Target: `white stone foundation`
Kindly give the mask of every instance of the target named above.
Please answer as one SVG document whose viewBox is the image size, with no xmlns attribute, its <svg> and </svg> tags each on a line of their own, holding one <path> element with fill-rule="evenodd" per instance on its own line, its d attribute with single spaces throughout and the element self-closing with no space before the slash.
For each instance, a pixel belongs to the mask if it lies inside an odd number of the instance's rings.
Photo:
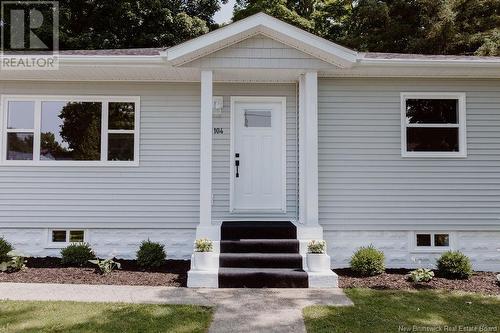
<svg viewBox="0 0 500 333">
<path fill-rule="evenodd" d="M 412 243 L 413 232 L 405 231 L 324 231 L 323 238 L 327 241 L 328 253 L 331 257 L 332 267 L 339 268 L 348 267 L 350 258 L 357 248 L 371 244 L 383 251 L 386 257 L 386 265 L 390 268 L 400 268 L 433 267 L 441 252 L 419 252 L 414 249 Z M 149 239 L 165 244 L 168 259 L 190 259 L 196 234 L 196 229 L 85 229 L 87 233 L 87 239 L 98 256 L 103 257 L 113 256 L 125 259 L 134 259 L 141 241 Z M 455 231 L 450 233 L 452 242 L 450 247 L 463 252 L 471 258 L 475 270 L 500 272 L 500 231 L 496 232 Z M 54 256 L 59 256 L 61 248 L 52 248 L 48 243 L 48 233 L 46 228 L 1 228 L 0 234 L 14 245 L 16 249 L 29 256 L 37 257 Z M 305 256 L 307 241 L 302 241 L 300 253 L 304 255 L 304 267 L 306 267 Z"/>
<path fill-rule="evenodd" d="M 332 261 L 332 268 L 342 268 L 349 267 L 349 262 L 352 255 L 359 247 L 373 245 L 384 252 L 386 259 L 386 267 L 391 268 L 400 268 L 435 267 L 435 261 L 443 251 L 436 250 L 428 251 L 416 250 L 413 245 L 414 232 L 408 231 L 325 231 L 324 235 Z M 461 251 L 471 258 L 474 270 L 500 272 L 500 232 L 450 231 L 451 243 L 451 249 Z"/>
<path fill-rule="evenodd" d="M 127 259 L 135 259 L 137 251 L 142 241 L 147 239 L 164 244 L 168 259 L 190 259 L 195 238 L 196 229 L 84 229 L 86 233 L 86 239 L 98 256 L 103 258 L 112 257 Z M 4 228 L 0 230 L 0 236 L 2 236 L 13 245 L 15 249 L 28 256 L 36 257 L 55 256 L 60 256 L 61 247 L 55 247 L 48 244 L 49 237 L 47 229 L 15 228 Z"/>
</svg>

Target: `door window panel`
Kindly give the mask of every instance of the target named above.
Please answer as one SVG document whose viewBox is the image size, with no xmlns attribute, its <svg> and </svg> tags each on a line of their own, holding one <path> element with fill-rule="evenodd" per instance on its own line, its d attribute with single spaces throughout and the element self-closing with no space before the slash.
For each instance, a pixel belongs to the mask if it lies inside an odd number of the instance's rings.
<svg viewBox="0 0 500 333">
<path fill-rule="evenodd" d="M 257 110 L 246 110 L 244 119 L 245 123 L 245 127 L 259 127 L 270 128 L 271 126 L 271 111 Z"/>
</svg>

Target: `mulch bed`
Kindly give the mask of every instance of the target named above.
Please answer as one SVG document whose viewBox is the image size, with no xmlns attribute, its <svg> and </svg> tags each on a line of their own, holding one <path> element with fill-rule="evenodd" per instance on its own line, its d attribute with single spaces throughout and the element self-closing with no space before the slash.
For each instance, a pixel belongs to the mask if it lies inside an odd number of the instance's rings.
<svg viewBox="0 0 500 333">
<path fill-rule="evenodd" d="M 61 265 L 59 258 L 45 257 L 47 258 L 28 258 L 26 268 L 18 272 L 8 273 L 0 273 L 0 282 L 37 283 L 85 284 L 126 285 L 159 286 L 182 287 L 186 287 L 187 277 L 187 272 L 190 266 L 190 262 L 185 260 L 167 260 L 165 265 L 153 271 L 145 271 L 137 265 L 134 260 L 115 260 L 121 263 L 122 269 L 114 271 L 107 275 L 102 275 L 96 272 L 95 267 L 65 267 Z"/>
<path fill-rule="evenodd" d="M 411 270 L 401 269 L 387 269 L 386 272 L 380 275 L 369 277 L 362 277 L 356 274 L 351 269 L 337 269 L 333 270 L 339 275 L 339 286 L 342 288 L 352 288 L 359 287 L 363 288 L 382 289 L 413 290 L 437 289 L 455 291 L 477 292 L 488 294 L 500 295 L 500 287 L 496 281 L 496 274 L 489 272 L 475 272 L 473 276 L 467 280 L 453 280 L 440 277 L 436 271 L 435 276 L 430 282 L 414 283 L 408 280 L 408 275 Z"/>
</svg>

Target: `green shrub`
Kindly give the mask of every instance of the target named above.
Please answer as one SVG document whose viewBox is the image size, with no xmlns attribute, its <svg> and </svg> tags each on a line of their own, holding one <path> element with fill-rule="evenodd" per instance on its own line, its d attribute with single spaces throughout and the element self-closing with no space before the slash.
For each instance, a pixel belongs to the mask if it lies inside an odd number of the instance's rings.
<svg viewBox="0 0 500 333">
<path fill-rule="evenodd" d="M 164 264 L 166 258 L 166 254 L 164 249 L 164 245 L 147 240 L 142 242 L 138 251 L 137 252 L 137 261 L 138 265 L 144 268 L 148 269 L 155 268 L 159 267 Z"/>
<path fill-rule="evenodd" d="M 473 274 L 471 261 L 468 257 L 459 251 L 447 251 L 441 255 L 441 256 L 437 261 L 437 266 L 439 273 L 445 277 L 453 279 L 468 279 Z"/>
<path fill-rule="evenodd" d="M 384 259 L 384 254 L 371 245 L 367 247 L 362 247 L 357 250 L 351 258 L 350 264 L 353 271 L 362 275 L 367 276 L 371 276 L 383 273 L 385 269 Z"/>
<path fill-rule="evenodd" d="M 429 282 L 434 277 L 434 273 L 432 270 L 423 268 L 419 268 L 410 272 L 410 279 L 411 281 L 416 283 L 421 282 Z"/>
<path fill-rule="evenodd" d="M 11 257 L 7 254 L 14 249 L 11 247 L 13 246 L 2 237 L 0 237 L 0 263 L 10 261 Z"/>
<path fill-rule="evenodd" d="M 60 251 L 62 257 L 61 261 L 63 265 L 70 266 L 75 266 L 80 267 L 88 264 L 88 261 L 94 259 L 95 255 L 93 251 L 88 243 L 75 243 L 69 245 Z"/>
</svg>

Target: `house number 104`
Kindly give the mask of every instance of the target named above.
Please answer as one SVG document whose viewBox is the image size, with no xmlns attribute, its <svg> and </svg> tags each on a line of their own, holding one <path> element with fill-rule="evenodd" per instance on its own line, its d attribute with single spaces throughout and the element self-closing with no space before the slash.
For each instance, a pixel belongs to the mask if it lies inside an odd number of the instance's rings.
<svg viewBox="0 0 500 333">
<path fill-rule="evenodd" d="M 214 128 L 213 130 L 214 134 L 222 134 L 224 133 L 223 128 Z"/>
</svg>

